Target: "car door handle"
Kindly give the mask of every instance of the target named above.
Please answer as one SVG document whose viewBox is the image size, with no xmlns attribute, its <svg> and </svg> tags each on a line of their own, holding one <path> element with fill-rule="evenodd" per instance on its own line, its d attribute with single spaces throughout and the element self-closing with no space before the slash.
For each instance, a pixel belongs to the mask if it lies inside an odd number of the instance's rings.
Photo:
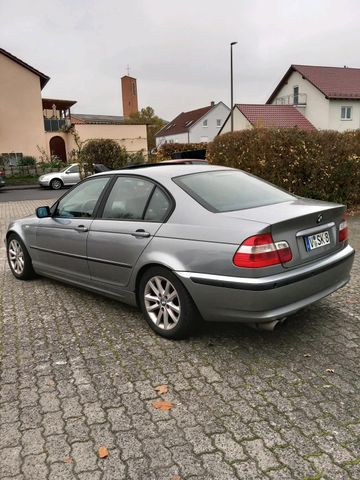
<svg viewBox="0 0 360 480">
<path fill-rule="evenodd" d="M 139 229 L 132 233 L 131 234 L 132 236 L 140 238 L 146 238 L 150 237 L 150 233 L 142 229 Z"/>
<path fill-rule="evenodd" d="M 75 230 L 79 232 L 87 232 L 89 229 L 83 225 L 79 225 L 76 227 L 74 227 Z"/>
</svg>

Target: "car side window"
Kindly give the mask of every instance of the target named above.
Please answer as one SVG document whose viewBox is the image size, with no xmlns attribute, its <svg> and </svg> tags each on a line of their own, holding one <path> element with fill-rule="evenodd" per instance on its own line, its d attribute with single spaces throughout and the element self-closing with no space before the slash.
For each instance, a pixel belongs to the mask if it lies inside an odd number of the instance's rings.
<svg viewBox="0 0 360 480">
<path fill-rule="evenodd" d="M 122 176 L 117 178 L 108 198 L 103 211 L 102 218 L 108 219 L 131 220 L 143 220 L 145 208 L 146 208 L 149 198 L 155 187 L 153 183 L 147 180 L 136 177 Z"/>
<path fill-rule="evenodd" d="M 109 180 L 109 177 L 104 176 L 92 179 L 80 184 L 73 189 L 62 199 L 61 199 L 57 205 L 54 216 L 64 218 L 90 218 L 93 216 L 95 208 L 100 196 Z"/>
<path fill-rule="evenodd" d="M 65 172 L 69 174 L 70 173 L 79 173 L 79 166 L 77 165 L 75 165 L 71 167 Z"/>
<path fill-rule="evenodd" d="M 165 219 L 169 212 L 171 207 L 170 201 L 166 194 L 157 186 L 152 196 L 146 211 L 144 218 L 145 221 L 150 221 L 162 223 Z"/>
</svg>

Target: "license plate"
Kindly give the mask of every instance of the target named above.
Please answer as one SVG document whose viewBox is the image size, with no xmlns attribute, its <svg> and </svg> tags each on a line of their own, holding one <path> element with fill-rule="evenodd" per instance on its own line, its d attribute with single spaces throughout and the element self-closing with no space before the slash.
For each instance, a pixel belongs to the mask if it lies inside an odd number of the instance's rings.
<svg viewBox="0 0 360 480">
<path fill-rule="evenodd" d="M 305 241 L 306 250 L 309 251 L 322 247 L 331 243 L 330 240 L 330 236 L 328 231 L 324 231 L 316 234 L 304 237 Z"/>
</svg>

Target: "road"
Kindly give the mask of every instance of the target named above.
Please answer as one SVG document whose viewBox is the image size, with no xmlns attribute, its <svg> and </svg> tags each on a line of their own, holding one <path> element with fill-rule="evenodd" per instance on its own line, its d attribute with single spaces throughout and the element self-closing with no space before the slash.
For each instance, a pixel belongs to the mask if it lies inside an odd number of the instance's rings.
<svg viewBox="0 0 360 480">
<path fill-rule="evenodd" d="M 278 330 L 271 333 L 252 330 L 240 325 L 206 324 L 188 340 L 173 342 L 157 336 L 150 330 L 137 310 L 109 299 L 40 276 L 32 281 L 17 281 L 7 267 L 5 246 L 0 242 L 0 479 L 72 480 L 168 480 L 179 478 L 186 480 L 360 480 L 360 382 L 359 378 L 360 262 L 356 256 L 351 284 L 331 296 L 293 316 Z M 0 239 L 11 220 L 32 213 L 42 200 L 0 203 Z M 350 219 L 351 242 L 357 250 L 360 246 L 360 216 Z M 157 401 L 167 401 L 167 411 L 155 407 Z M 100 447 L 106 447 L 106 458 L 100 459 L 97 454 Z M 169 392 L 160 394 L 154 388 L 165 384 Z"/>
<path fill-rule="evenodd" d="M 0 202 L 13 202 L 31 200 L 39 200 L 53 198 L 54 200 L 58 198 L 68 190 L 66 189 L 62 189 L 58 191 L 43 188 L 19 189 L 9 190 L 5 187 L 0 189 Z"/>
</svg>

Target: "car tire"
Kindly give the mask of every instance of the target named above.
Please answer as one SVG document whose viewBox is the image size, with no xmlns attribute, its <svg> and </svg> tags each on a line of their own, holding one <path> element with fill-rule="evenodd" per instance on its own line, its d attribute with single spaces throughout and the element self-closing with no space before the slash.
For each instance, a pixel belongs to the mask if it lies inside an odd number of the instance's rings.
<svg viewBox="0 0 360 480">
<path fill-rule="evenodd" d="M 51 179 L 50 185 L 51 189 L 55 190 L 59 190 L 63 187 L 63 183 L 60 179 L 56 178 L 52 180 Z"/>
<path fill-rule="evenodd" d="M 145 271 L 140 281 L 138 294 L 139 302 L 141 309 L 146 320 L 149 325 L 155 332 L 164 337 L 170 339 L 179 339 L 187 337 L 191 332 L 197 323 L 199 314 L 193 301 L 186 289 L 177 277 L 171 272 L 163 267 L 154 266 Z"/>
<path fill-rule="evenodd" d="M 13 274 L 17 279 L 24 280 L 28 280 L 34 277 L 35 273 L 33 269 L 32 262 L 31 258 L 23 242 L 18 235 L 13 233 L 8 236 L 7 241 L 7 256 L 9 265 L 11 270 Z"/>
</svg>

